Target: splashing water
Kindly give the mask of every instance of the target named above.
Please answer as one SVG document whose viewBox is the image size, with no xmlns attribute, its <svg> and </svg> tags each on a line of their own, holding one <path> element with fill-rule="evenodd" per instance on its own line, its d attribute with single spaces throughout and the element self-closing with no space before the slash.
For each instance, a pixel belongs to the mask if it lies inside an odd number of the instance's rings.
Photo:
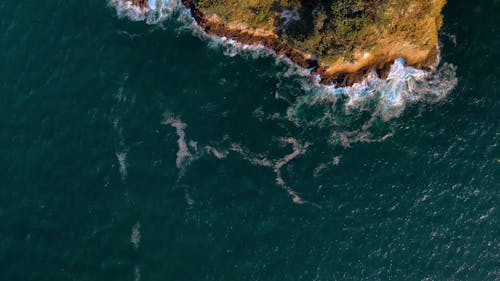
<svg viewBox="0 0 500 281">
<path fill-rule="evenodd" d="M 382 119 L 387 120 L 399 116 L 404 108 L 407 102 L 414 101 L 427 97 L 435 100 L 446 96 L 455 86 L 457 82 L 456 78 L 454 77 L 455 67 L 448 64 L 443 65 L 437 72 L 430 72 L 405 66 L 406 60 L 403 58 L 398 58 L 392 65 L 388 76 L 385 80 L 378 77 L 376 73 L 372 72 L 364 81 L 355 84 L 349 87 L 319 86 L 315 94 L 314 98 L 326 102 L 334 100 L 339 96 L 343 95 L 349 97 L 345 104 L 348 109 L 357 108 L 361 102 L 371 99 L 377 99 L 377 105 L 376 112 Z M 443 79 L 447 83 L 435 85 L 438 78 L 452 78 L 450 79 Z"/>
<path fill-rule="evenodd" d="M 326 120 L 339 114 L 327 110 L 320 116 L 314 120 L 307 121 L 310 116 L 303 116 L 302 113 L 306 107 L 317 107 L 321 105 L 332 108 L 340 102 L 345 106 L 341 113 L 352 115 L 360 112 L 371 111 L 373 116 L 384 121 L 399 117 L 408 103 L 423 100 L 430 102 L 439 101 L 444 97 L 457 85 L 456 67 L 446 63 L 439 65 L 439 60 L 430 72 L 405 66 L 406 60 L 402 58 L 395 60 L 386 79 L 381 79 L 375 71 L 369 74 L 363 81 L 347 87 L 328 86 L 319 84 L 319 77 L 314 77 L 311 82 L 310 70 L 300 68 L 285 56 L 276 56 L 273 51 L 261 45 L 247 45 L 228 38 L 208 35 L 202 31 L 191 16 L 188 9 L 178 0 L 148 0 L 148 7 L 142 9 L 132 5 L 131 1 L 117 0 L 109 0 L 110 4 L 115 7 L 119 16 L 125 16 L 133 20 L 144 20 L 149 24 L 158 24 L 169 18 L 173 18 L 192 31 L 194 35 L 207 40 L 209 48 L 223 48 L 223 53 L 228 56 L 235 56 L 241 54 L 249 54 L 254 58 L 262 56 L 275 56 L 278 62 L 289 66 L 284 76 L 296 75 L 302 77 L 302 87 L 306 93 L 293 105 L 289 109 L 288 115 L 290 120 L 297 124 L 328 123 L 332 125 L 336 125 L 336 120 Z"/>
<path fill-rule="evenodd" d="M 145 20 L 149 24 L 156 24 L 160 23 L 166 19 L 176 14 L 188 14 L 188 12 L 179 0 L 148 0 L 148 4 L 146 8 L 141 8 L 135 5 L 129 0 L 109 0 L 109 4 L 116 8 L 117 14 L 121 17 L 126 17 L 134 21 L 141 21 Z M 191 18 L 184 15 L 182 18 Z"/>
<path fill-rule="evenodd" d="M 369 142 L 382 141 L 392 136 L 393 132 L 387 121 L 399 117 L 409 104 L 421 101 L 432 103 L 443 100 L 457 84 L 456 67 L 450 64 L 443 64 L 430 72 L 405 66 L 405 61 L 402 57 L 394 62 L 386 79 L 380 79 L 374 71 L 365 80 L 348 87 L 325 86 L 318 83 L 301 83 L 306 93 L 293 101 L 287 111 L 287 119 L 300 127 L 310 127 L 331 128 L 331 137 L 329 142 L 333 144 L 339 144 L 346 148 L 357 142 Z M 282 99 L 292 100 L 286 96 Z"/>
<path fill-rule="evenodd" d="M 131 1 L 109 0 L 116 9 L 119 16 L 124 16 L 134 20 L 144 20 L 149 24 L 159 24 L 169 17 L 179 22 L 196 36 L 206 40 L 210 48 L 221 48 L 226 56 L 249 55 L 253 58 L 275 56 L 278 65 L 286 65 L 286 71 L 277 73 L 280 79 L 294 77 L 300 81 L 302 95 L 289 97 L 278 92 L 283 83 L 279 82 L 276 98 L 284 100 L 289 104 L 285 119 L 300 128 L 329 128 L 328 144 L 348 148 L 359 142 L 367 143 L 383 141 L 393 136 L 394 132 L 388 121 L 401 116 L 408 104 L 420 101 L 432 103 L 442 100 L 457 85 L 456 67 L 448 63 L 439 64 L 439 60 L 430 72 L 406 66 L 405 58 L 395 60 L 386 79 L 380 78 L 374 70 L 362 81 L 347 87 L 338 87 L 334 85 L 323 85 L 319 83 L 319 77 L 310 75 L 310 70 L 300 68 L 285 56 L 276 56 L 273 51 L 261 45 L 246 45 L 228 38 L 208 35 L 197 25 L 189 12 L 179 0 L 149 0 L 147 7 L 141 9 L 132 5 Z M 276 175 L 276 184 L 285 189 L 295 203 L 313 203 L 303 200 L 284 180 L 281 169 L 298 156 L 305 154 L 311 143 L 291 137 L 282 138 L 282 142 L 292 146 L 293 151 L 280 159 L 269 159 L 262 155 L 252 153 L 236 142 L 222 148 L 216 148 L 208 145 L 199 147 L 195 142 L 187 143 L 185 131 L 187 124 L 167 113 L 162 123 L 174 127 L 178 136 L 176 165 L 180 171 L 179 180 L 183 177 L 186 168 L 195 160 L 206 155 L 214 156 L 218 159 L 226 158 L 229 153 L 235 153 L 253 165 L 271 168 Z M 329 166 L 338 164 L 340 155 L 331 163 L 317 166 L 313 174 L 318 175 Z M 191 206 L 194 201 L 186 187 L 186 202 Z"/>
</svg>

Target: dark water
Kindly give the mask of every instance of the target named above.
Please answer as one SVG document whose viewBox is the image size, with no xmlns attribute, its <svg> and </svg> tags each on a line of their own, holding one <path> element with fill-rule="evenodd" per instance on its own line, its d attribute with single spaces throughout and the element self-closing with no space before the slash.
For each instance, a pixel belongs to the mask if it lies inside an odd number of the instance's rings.
<svg viewBox="0 0 500 281">
<path fill-rule="evenodd" d="M 444 10 L 445 24 L 441 34 L 443 61 L 457 66 L 458 86 L 443 99 L 408 102 L 400 115 L 386 119 L 377 117 L 374 101 L 364 102 L 354 113 L 346 111 L 343 102 L 319 103 L 312 100 L 310 90 L 303 89 L 303 78 L 290 74 L 287 66 L 267 56 L 254 58 L 249 54 L 225 57 L 223 48 L 211 46 L 173 19 L 168 19 L 160 26 L 119 18 L 105 0 L 25 1 L 2 0 L 0 9 L 0 280 L 500 280 L 500 217 L 499 213 L 500 123 L 499 76 L 500 72 L 499 1 L 450 1 Z"/>
</svg>

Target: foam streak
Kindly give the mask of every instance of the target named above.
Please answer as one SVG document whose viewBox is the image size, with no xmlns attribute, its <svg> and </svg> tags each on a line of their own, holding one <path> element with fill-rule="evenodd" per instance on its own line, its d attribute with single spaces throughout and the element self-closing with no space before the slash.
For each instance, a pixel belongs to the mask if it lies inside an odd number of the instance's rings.
<svg viewBox="0 0 500 281">
<path fill-rule="evenodd" d="M 177 167 L 180 169 L 183 167 L 183 163 L 187 160 L 191 158 L 191 153 L 189 152 L 185 137 L 185 129 L 187 125 L 180 120 L 172 117 L 168 117 L 163 123 L 163 124 L 169 125 L 177 130 L 176 131 L 178 138 L 177 142 L 178 146 L 178 151 L 176 155 L 177 155 L 176 162 Z"/>
<path fill-rule="evenodd" d="M 282 159 L 278 160 L 274 166 L 274 171 L 276 175 L 276 183 L 287 191 L 287 192 L 292 198 L 294 203 L 301 204 L 305 202 L 302 199 L 297 193 L 297 192 L 287 185 L 282 176 L 281 169 L 291 161 L 297 157 L 305 153 L 307 148 L 310 144 L 301 145 L 295 138 L 290 137 L 282 139 L 282 141 L 288 144 L 292 145 L 293 151 L 289 154 L 285 155 Z"/>
</svg>

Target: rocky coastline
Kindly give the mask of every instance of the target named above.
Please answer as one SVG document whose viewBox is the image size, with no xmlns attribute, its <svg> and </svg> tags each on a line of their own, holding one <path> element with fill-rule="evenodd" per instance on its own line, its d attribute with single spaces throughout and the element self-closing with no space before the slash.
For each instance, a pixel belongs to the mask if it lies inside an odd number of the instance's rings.
<svg viewBox="0 0 500 281">
<path fill-rule="evenodd" d="M 411 54 L 412 50 L 396 52 L 383 51 L 376 54 L 370 54 L 368 58 L 354 64 L 348 63 L 339 63 L 335 65 L 330 65 L 324 64 L 312 54 L 304 52 L 298 49 L 293 47 L 280 37 L 278 32 L 272 32 L 250 28 L 244 25 L 237 25 L 225 23 L 218 18 L 204 13 L 196 4 L 193 0 L 180 0 L 184 7 L 188 9 L 191 15 L 201 29 L 209 35 L 228 38 L 247 45 L 261 45 L 273 51 L 279 56 L 285 56 L 295 64 L 302 68 L 310 70 L 311 75 L 318 75 L 320 83 L 325 85 L 348 86 L 363 81 L 370 73 L 374 71 L 382 78 L 386 78 L 391 66 L 397 58 L 404 57 L 407 62 L 407 66 L 430 71 L 436 64 L 439 58 L 439 51 L 437 44 L 425 52 L 421 52 L 418 56 Z M 135 6 L 146 12 L 148 9 L 148 0 L 128 0 Z"/>
</svg>

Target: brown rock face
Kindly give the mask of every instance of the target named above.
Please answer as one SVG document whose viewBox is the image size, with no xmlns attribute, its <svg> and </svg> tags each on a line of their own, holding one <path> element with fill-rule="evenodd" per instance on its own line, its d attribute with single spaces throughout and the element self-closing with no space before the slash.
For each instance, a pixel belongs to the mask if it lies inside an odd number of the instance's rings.
<svg viewBox="0 0 500 281">
<path fill-rule="evenodd" d="M 212 35 L 229 38 L 241 43 L 249 45 L 262 45 L 272 50 L 279 56 L 285 56 L 302 68 L 313 69 L 312 74 L 319 75 L 321 84 L 334 84 L 340 86 L 348 86 L 361 81 L 372 71 L 376 71 L 382 78 L 386 77 L 391 66 L 396 58 L 402 56 L 407 57 L 408 65 L 422 69 L 429 69 L 437 60 L 439 53 L 437 47 L 422 50 L 411 46 L 405 46 L 405 42 L 399 42 L 385 39 L 380 42 L 382 47 L 371 53 L 361 54 L 361 56 L 355 63 L 351 63 L 343 61 L 327 64 L 323 64 L 308 53 L 301 51 L 287 43 L 278 34 L 273 31 L 269 31 L 249 28 L 243 24 L 233 24 L 223 21 L 212 14 L 207 15 L 196 6 L 197 1 L 189 0 L 181 0 L 181 2 L 186 8 L 190 10 L 191 15 L 197 23 L 207 34 Z M 132 4 L 147 10 L 147 0 L 132 0 Z M 444 3 L 444 0 L 431 0 L 434 1 L 439 1 Z M 437 39 L 437 30 L 435 35 Z"/>
<path fill-rule="evenodd" d="M 148 3 L 147 4 L 147 0 L 132 0 L 132 4 L 141 8 L 146 8 Z"/>
<path fill-rule="evenodd" d="M 308 58 L 301 52 L 293 48 L 280 39 L 275 35 L 260 35 L 250 31 L 241 29 L 231 28 L 224 24 L 218 21 L 208 19 L 194 4 L 191 0 L 182 0 L 182 2 L 186 8 L 190 9 L 191 14 L 200 27 L 204 29 L 208 34 L 233 39 L 243 44 L 254 45 L 260 44 L 275 51 L 277 55 L 284 55 L 301 67 L 306 68 L 317 67 L 317 61 Z"/>
<path fill-rule="evenodd" d="M 335 84 L 339 86 L 348 86 L 361 81 L 371 72 L 375 71 L 383 78 L 387 77 L 390 68 L 394 61 L 397 57 L 385 54 L 372 58 L 370 62 L 351 71 L 347 70 L 332 71 L 332 68 L 327 65 L 322 65 L 308 54 L 294 48 L 288 44 L 276 34 L 260 33 L 248 28 L 241 28 L 229 25 L 211 17 L 207 17 L 202 11 L 198 9 L 192 0 L 181 0 L 182 4 L 190 10 L 191 14 L 200 27 L 208 34 L 232 39 L 244 44 L 253 45 L 260 44 L 272 50 L 278 55 L 282 55 L 287 57 L 294 63 L 303 68 L 313 68 L 313 75 L 317 74 L 321 78 L 320 82 L 323 84 Z M 435 46 L 426 56 L 423 60 L 416 61 L 409 61 L 409 65 L 421 69 L 429 69 L 437 60 L 439 52 Z"/>
</svg>

